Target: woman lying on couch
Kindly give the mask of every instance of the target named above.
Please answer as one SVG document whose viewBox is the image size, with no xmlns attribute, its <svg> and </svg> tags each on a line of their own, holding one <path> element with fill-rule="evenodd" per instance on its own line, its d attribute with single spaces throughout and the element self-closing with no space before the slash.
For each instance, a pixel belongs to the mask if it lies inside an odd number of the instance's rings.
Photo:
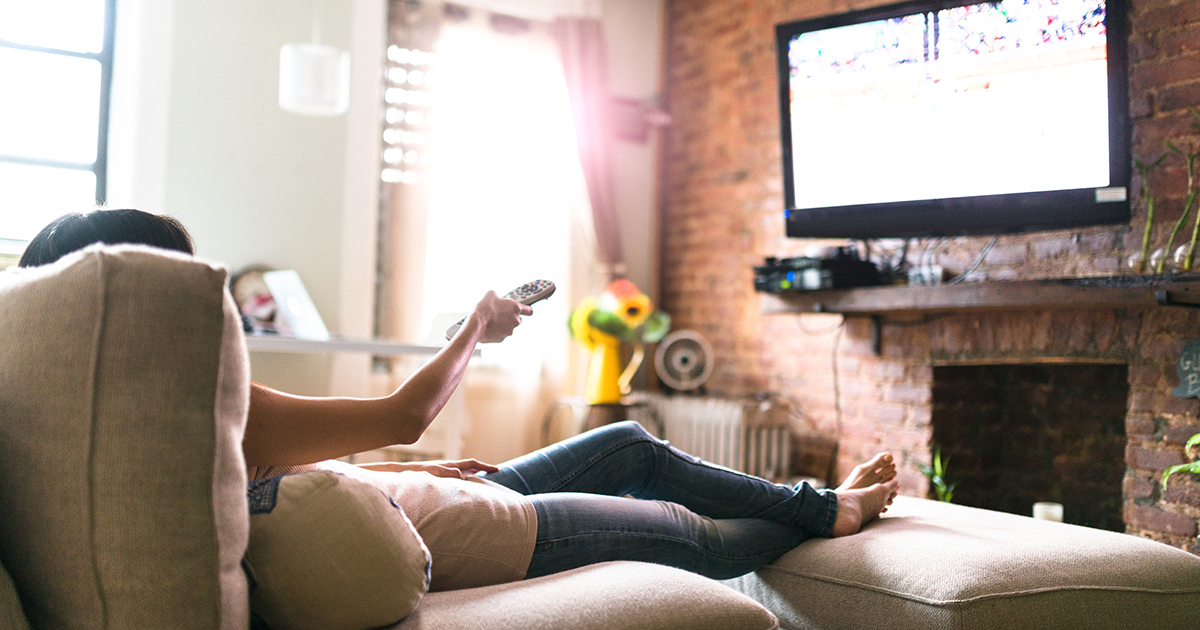
<svg viewBox="0 0 1200 630">
<path fill-rule="evenodd" d="M 897 493 L 896 466 L 890 454 L 882 453 L 856 468 L 836 490 L 817 490 L 805 483 L 790 487 L 709 464 L 652 436 L 633 421 L 608 425 L 496 466 L 474 460 L 368 464 L 356 467 L 330 460 L 394 444 L 415 442 L 442 409 L 461 380 L 477 343 L 497 343 L 510 336 L 532 308 L 487 292 L 454 338 L 389 396 L 372 399 L 294 396 L 252 383 L 243 449 L 251 480 L 293 471 L 326 468 L 378 481 L 383 474 L 393 495 L 414 523 L 433 556 L 433 590 L 463 588 L 535 577 L 609 560 L 636 560 L 670 565 L 718 579 L 739 576 L 767 564 L 810 537 L 850 536 L 885 510 Z M 135 210 L 100 210 L 63 216 L 43 229 L 29 244 L 19 264 L 24 267 L 46 264 L 92 243 L 137 243 L 194 254 L 191 237 L 176 220 Z"/>
</svg>

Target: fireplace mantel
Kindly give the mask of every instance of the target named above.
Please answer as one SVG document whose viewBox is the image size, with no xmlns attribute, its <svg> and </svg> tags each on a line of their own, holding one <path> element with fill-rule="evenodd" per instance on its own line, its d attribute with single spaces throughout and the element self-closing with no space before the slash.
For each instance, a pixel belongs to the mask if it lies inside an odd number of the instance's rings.
<svg viewBox="0 0 1200 630">
<path fill-rule="evenodd" d="M 1200 272 L 1170 276 L 1126 276 L 1015 281 L 992 281 L 921 287 L 893 286 L 761 294 L 760 309 L 765 314 L 835 313 L 850 315 L 878 315 L 890 313 L 923 313 L 945 311 L 975 311 L 1053 309 L 1149 308 L 1163 306 L 1200 306 Z"/>
</svg>

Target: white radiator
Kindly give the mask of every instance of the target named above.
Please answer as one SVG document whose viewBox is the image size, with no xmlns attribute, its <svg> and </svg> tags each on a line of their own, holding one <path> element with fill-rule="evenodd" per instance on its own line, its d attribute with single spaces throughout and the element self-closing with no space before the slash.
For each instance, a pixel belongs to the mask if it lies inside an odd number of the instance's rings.
<svg viewBox="0 0 1200 630">
<path fill-rule="evenodd" d="M 663 438 L 679 449 L 712 463 L 775 481 L 785 480 L 790 474 L 790 432 L 787 413 L 771 413 L 770 402 L 746 401 L 681 395 L 673 396 L 651 394 L 645 399 L 661 423 Z"/>
</svg>

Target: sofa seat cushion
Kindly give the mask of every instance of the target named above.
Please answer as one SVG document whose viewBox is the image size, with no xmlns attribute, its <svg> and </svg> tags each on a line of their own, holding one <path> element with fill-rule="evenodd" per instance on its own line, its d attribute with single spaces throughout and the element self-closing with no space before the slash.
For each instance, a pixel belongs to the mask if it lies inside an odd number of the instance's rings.
<svg viewBox="0 0 1200 630">
<path fill-rule="evenodd" d="M 614 561 L 523 581 L 469 589 L 429 593 L 413 613 L 391 630 L 558 630 L 564 628 L 575 630 L 661 630 L 685 628 L 689 630 L 772 630 L 779 627 L 775 617 L 755 601 L 705 577 L 670 567 L 640 562 Z"/>
<path fill-rule="evenodd" d="M 149 628 L 245 630 L 249 617 L 246 581 L 240 565 L 249 533 L 245 493 L 245 465 L 241 450 L 249 397 L 249 367 L 239 312 L 225 288 L 227 271 L 181 254 L 137 246 L 91 246 L 44 267 L 0 271 L 0 506 L 0 560 L 11 576 L 31 627 L 67 630 Z"/>
<path fill-rule="evenodd" d="M 1128 535 L 908 497 L 899 497 L 888 513 L 856 535 L 843 538 L 811 540 L 754 573 L 725 582 L 761 602 L 779 617 L 782 629 L 803 629 L 856 627 L 985 629 L 1020 628 L 1200 628 L 1200 559 L 1180 549 Z"/>
</svg>

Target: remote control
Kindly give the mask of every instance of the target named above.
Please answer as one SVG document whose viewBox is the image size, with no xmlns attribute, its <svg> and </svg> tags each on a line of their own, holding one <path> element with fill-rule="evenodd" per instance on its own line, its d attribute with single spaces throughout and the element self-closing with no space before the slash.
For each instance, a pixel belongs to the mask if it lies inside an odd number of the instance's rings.
<svg viewBox="0 0 1200 630">
<path fill-rule="evenodd" d="M 506 294 L 501 298 L 515 300 L 524 305 L 531 305 L 549 297 L 555 292 L 556 288 L 553 282 L 540 279 L 524 284 Z M 447 340 L 451 340 L 468 318 L 464 317 L 448 328 L 445 335 Z"/>
</svg>

